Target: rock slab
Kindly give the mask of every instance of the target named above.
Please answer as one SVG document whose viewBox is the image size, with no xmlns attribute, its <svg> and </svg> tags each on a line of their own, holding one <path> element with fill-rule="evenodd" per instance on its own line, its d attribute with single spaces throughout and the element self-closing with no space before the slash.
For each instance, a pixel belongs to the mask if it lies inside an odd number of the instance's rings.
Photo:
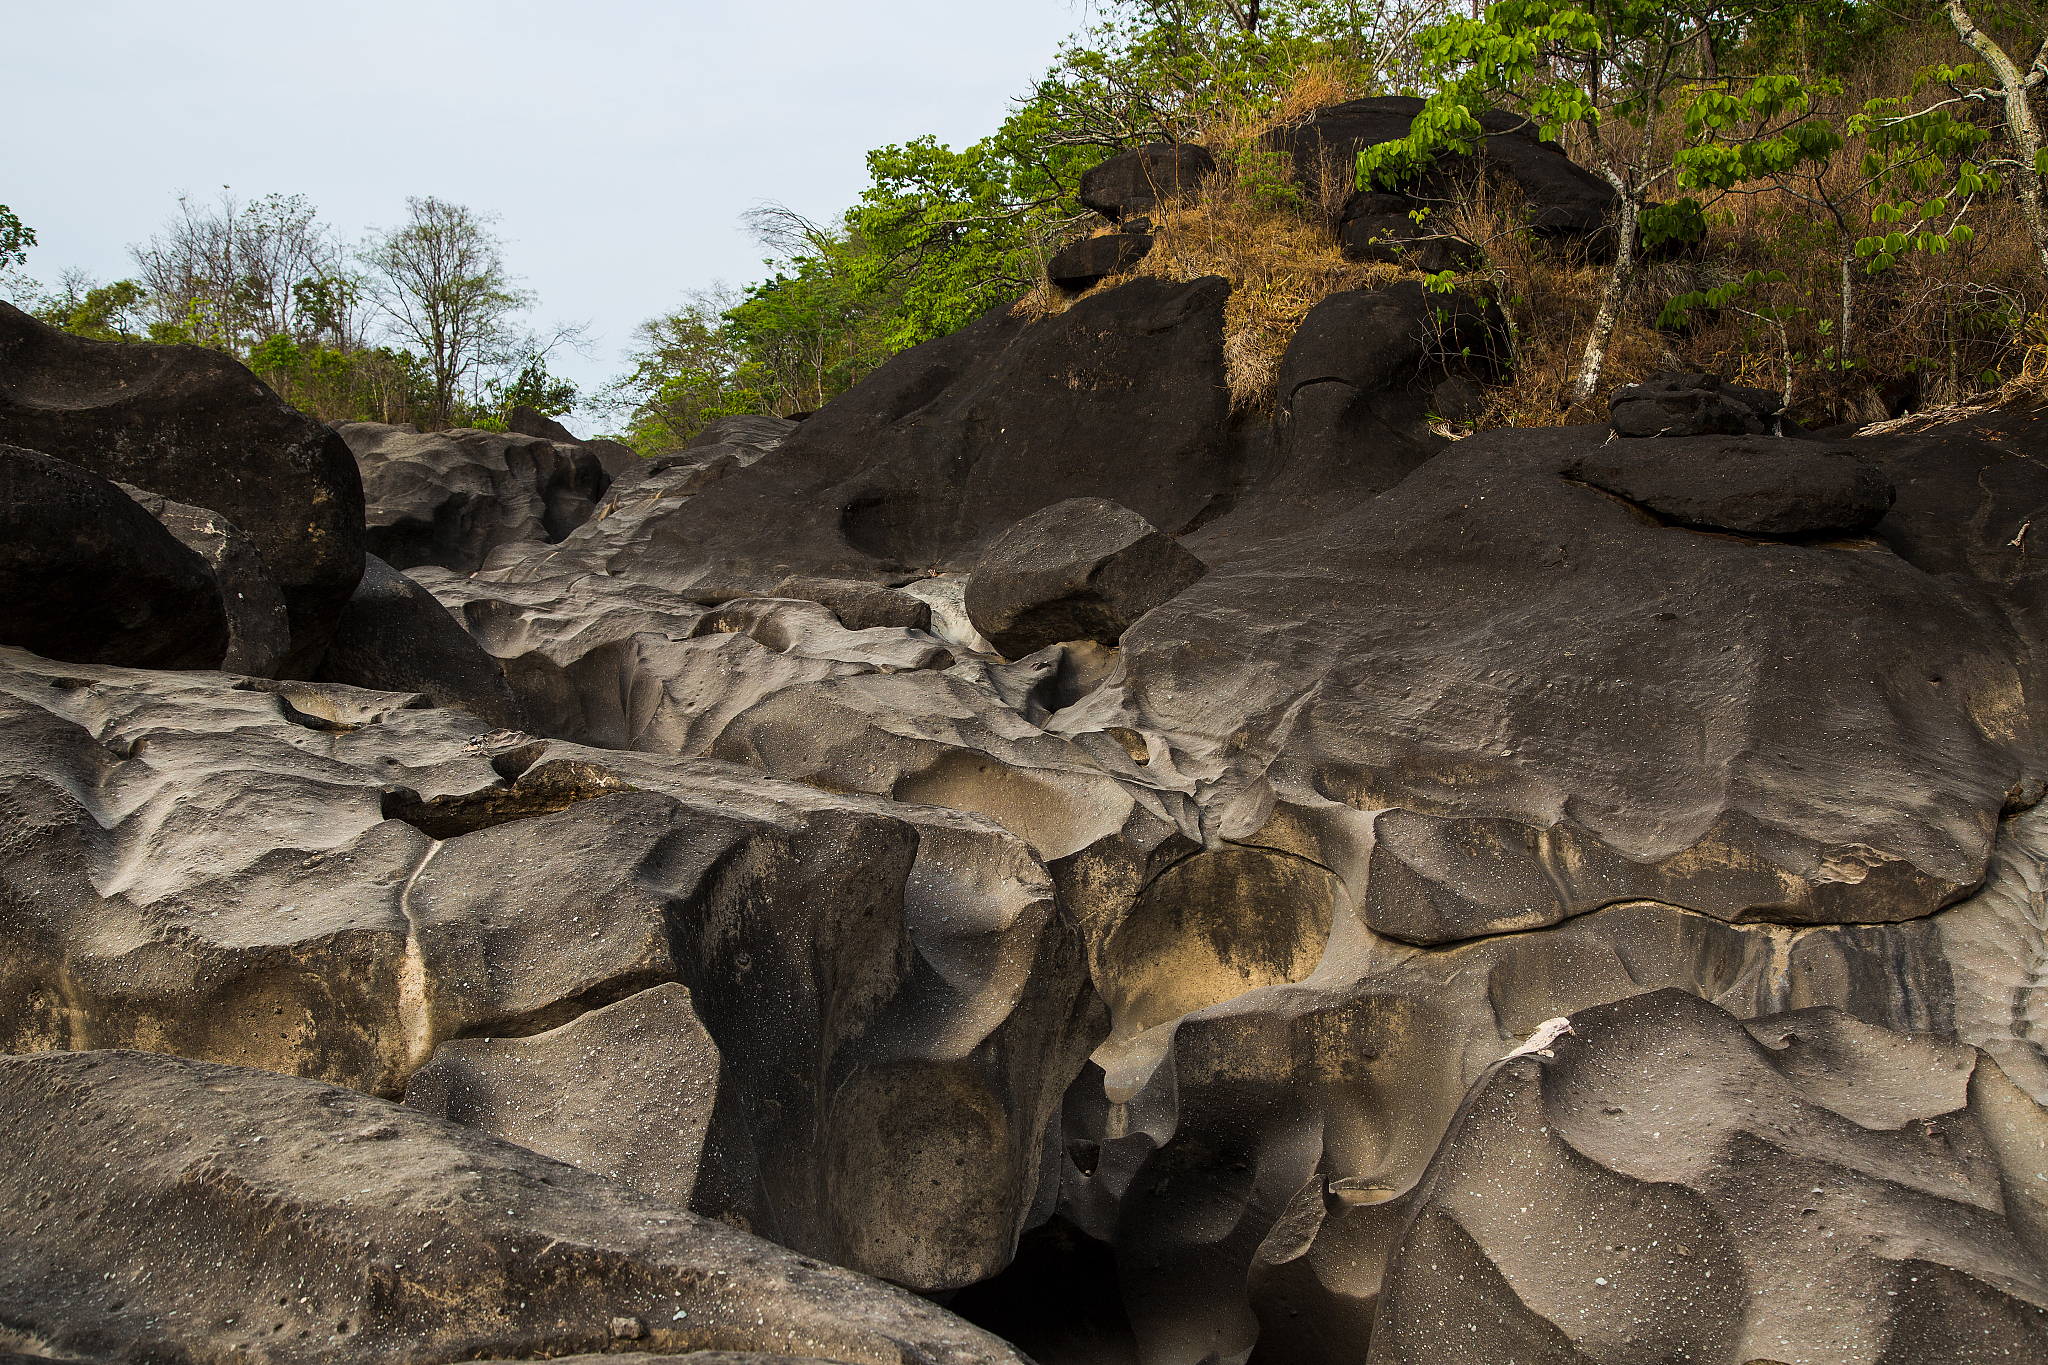
<svg viewBox="0 0 2048 1365">
<path fill-rule="evenodd" d="M 1057 503 L 1023 519 L 992 542 L 971 577 L 966 592 L 966 609 L 975 627 L 1009 658 L 1018 658 L 1064 640 L 1090 640 L 1113 646 L 1137 619 L 1198 581 L 1207 570 L 1199 559 L 1131 510 L 1102 498 L 1079 498 Z"/>
</svg>

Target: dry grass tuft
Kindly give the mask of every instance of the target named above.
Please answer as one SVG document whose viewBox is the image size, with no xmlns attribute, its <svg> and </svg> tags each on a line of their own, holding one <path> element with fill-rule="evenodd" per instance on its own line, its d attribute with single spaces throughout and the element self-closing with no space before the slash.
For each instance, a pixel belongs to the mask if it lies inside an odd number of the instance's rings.
<svg viewBox="0 0 2048 1365">
<path fill-rule="evenodd" d="M 1398 266 L 1346 262 L 1334 237 L 1335 210 L 1352 191 L 1348 182 L 1304 189 L 1288 182 L 1285 157 L 1259 151 L 1259 137 L 1272 128 L 1302 122 L 1320 108 L 1352 96 L 1333 66 L 1305 68 L 1270 118 L 1213 127 L 1207 139 L 1220 167 L 1191 201 L 1153 210 L 1155 245 L 1133 272 L 1182 282 L 1217 274 L 1233 285 L 1224 320 L 1224 351 L 1233 412 L 1271 411 L 1280 359 L 1307 311 L 1333 293 L 1387 283 L 1405 273 Z M 1111 277 L 1083 295 L 1068 296 L 1044 278 L 1016 307 L 1028 317 L 1056 316 L 1081 298 L 1115 287 L 1130 277 Z"/>
</svg>

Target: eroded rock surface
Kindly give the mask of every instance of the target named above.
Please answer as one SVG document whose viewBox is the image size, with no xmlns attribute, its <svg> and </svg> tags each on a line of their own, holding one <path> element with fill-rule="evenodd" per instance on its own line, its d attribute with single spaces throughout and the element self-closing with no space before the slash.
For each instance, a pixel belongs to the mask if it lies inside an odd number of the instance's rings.
<svg viewBox="0 0 2048 1365">
<path fill-rule="evenodd" d="M 726 419 L 689 448 L 626 467 L 574 529 L 491 531 L 478 568 L 412 567 L 406 631 L 470 641 L 519 705 L 496 719 L 430 704 L 459 650 L 424 651 L 407 690 L 98 667 L 0 651 L 0 1047 L 142 1049 L 297 1074 L 436 1112 L 578 1166 L 548 1187 L 600 1223 L 630 1204 L 701 1214 L 949 1300 L 1054 1365 L 1302 1365 L 1341 1360 L 1922 1360 L 1964 1341 L 2020 1359 L 2041 1353 L 2048 880 L 2041 659 L 2048 602 L 2031 527 L 2048 516 L 2048 416 L 2008 413 L 1846 444 L 1752 434 L 1622 440 L 1606 425 L 1450 438 L 1433 419 L 1483 400 L 1501 324 L 1480 302 L 1395 286 L 1326 300 L 1285 355 L 1274 420 L 1227 410 L 1216 288 L 1140 279 L 1037 322 L 999 313 L 906 355 L 805 421 Z M 1111 499 L 1209 571 L 1114 629 L 993 643 L 966 576 L 1007 528 L 1069 499 Z M 698 1351 L 698 1365 L 787 1357 L 930 1359 L 849 1307 L 853 1334 L 680 1338 L 630 1304 L 600 1321 L 570 1287 L 543 1318 L 507 1307 L 563 1224 L 421 1295 L 481 1294 L 480 1326 L 391 1358 Z M 134 1225 L 85 1252 L 72 1279 L 35 1270 L 69 1236 L 54 1217 L 10 1250 L 0 1343 L 91 1359 L 130 1359 L 131 1321 L 101 1293 L 180 1264 Z M 197 1358 L 230 1340 L 222 1308 L 150 1338 Z M 269 1104 L 276 1077 L 212 1070 L 207 1105 Z M 433 525 L 453 485 L 426 478 L 385 509 Z M 42 1179 L 33 1123 L 8 1152 L 17 1180 Z M 417 1164 L 361 1181 L 404 1212 L 406 1172 Z M 382 1242 L 320 1254 L 330 1280 Z M 277 1140 L 317 1139 L 322 1124 L 270 1119 Z M 437 1333 L 447 1306 L 392 1311 Z"/>
<path fill-rule="evenodd" d="M 1134 621 L 1198 580 L 1207 569 L 1198 558 L 1132 511 L 1102 498 L 1072 499 L 1035 512 L 995 538 L 975 568 L 964 597 L 970 621 L 1007 657 L 1016 658 L 1067 640 L 1092 640 L 1112 647 Z"/>
<path fill-rule="evenodd" d="M 2019 1181 L 2043 1164 L 2037 1150 L 2001 1171 L 2004 1148 L 2039 1147 L 2048 1115 L 2020 1113 L 1997 1066 L 1964 1047 L 1885 1033 L 1824 1009 L 1740 1022 L 1687 994 L 1672 990 L 1582 1012 L 1550 1058 L 1515 1058 L 1486 1079 L 1461 1111 L 1405 1216 L 1366 1358 L 1376 1362 L 1500 1359 L 1599 1360 L 1625 1352 L 1673 1358 L 1806 1362 L 1896 1362 L 1949 1358 L 2020 1359 L 2048 1352 L 2048 1278 L 2028 1240 L 2040 1201 Z M 2015 1186 L 2031 1210 L 2013 1209 Z"/>
<path fill-rule="evenodd" d="M 1020 1361 L 1008 1347 L 906 1292 L 819 1262 L 478 1132 L 322 1083 L 131 1051 L 0 1058 L 0 1141 L 18 1157 L 1 1176 L 8 1208 L 23 1216 L 0 1247 L 0 1295 L 9 1328 L 63 1353 L 124 1360 L 173 1349 L 197 1357 L 339 1362 L 545 1356 L 604 1351 L 626 1342 L 669 1354 L 706 1350 L 831 1359 L 854 1365 Z"/>
<path fill-rule="evenodd" d="M 505 544 L 556 543 L 589 518 L 611 479 L 591 449 L 538 437 L 466 429 L 423 434 L 408 425 L 341 423 L 335 427 L 360 466 L 368 519 L 365 548 L 399 571 L 430 565 L 467 573 L 482 567 L 492 550 Z"/>
</svg>

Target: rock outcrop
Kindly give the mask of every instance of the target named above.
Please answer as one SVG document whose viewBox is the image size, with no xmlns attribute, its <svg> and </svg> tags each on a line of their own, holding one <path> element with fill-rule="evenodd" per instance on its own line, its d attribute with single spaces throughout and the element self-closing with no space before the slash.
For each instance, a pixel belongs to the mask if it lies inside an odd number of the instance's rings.
<svg viewBox="0 0 2048 1365">
<path fill-rule="evenodd" d="M 7 1207 L 23 1216 L 0 1249 L 0 1299 L 10 1331 L 76 1357 L 131 1359 L 176 1344 L 193 1355 L 343 1362 L 438 1358 L 530 1359 L 631 1346 L 672 1355 L 705 1350 L 865 1362 L 1018 1365 L 1015 1352 L 911 1294 L 832 1267 L 486 1135 L 321 1083 L 176 1058 L 118 1051 L 0 1058 L 0 1143 L 18 1157 L 0 1177 Z"/>
<path fill-rule="evenodd" d="M 316 680 L 389 692 L 419 692 L 435 705 L 462 709 L 503 728 L 522 729 L 526 719 L 498 664 L 432 595 L 373 555 L 365 555 L 365 572 L 338 624 L 328 648 L 313 676 Z"/>
<path fill-rule="evenodd" d="M 1680 437 L 1718 434 L 1735 435 L 1780 434 L 1784 399 L 1768 390 L 1726 384 L 1714 375 L 1667 373 L 1654 374 L 1639 384 L 1618 386 L 1610 397 L 1610 414 L 1616 434 L 1628 437 Z"/>
<path fill-rule="evenodd" d="M 1494 175 L 1508 183 L 1522 200 L 1532 227 L 1542 236 L 1597 245 L 1617 202 L 1613 189 L 1570 159 L 1557 144 L 1540 140 L 1530 121 L 1505 111 L 1483 111 L 1478 117 L 1485 137 L 1471 156 L 1446 155 L 1417 175 L 1360 191 L 1344 204 L 1339 223 L 1361 222 L 1360 229 L 1339 226 L 1344 241 L 1370 234 L 1372 224 L 1422 209 L 1437 215 L 1465 196 L 1476 179 Z M 1307 121 L 1266 134 L 1266 147 L 1289 156 L 1297 183 L 1315 190 L 1327 185 L 1349 186 L 1360 150 L 1406 137 L 1424 101 L 1409 96 L 1378 96 L 1323 108 Z"/>
<path fill-rule="evenodd" d="M 1096 165 L 1082 176 L 1078 197 L 1085 206 L 1114 221 L 1156 209 L 1161 205 L 1192 197 L 1198 191 L 1201 179 L 1216 172 L 1215 156 L 1203 145 L 1182 143 L 1152 143 L 1119 153 Z"/>
<path fill-rule="evenodd" d="M 115 485 L 81 467 L 29 450 L 0 444 L 0 643 L 22 646 L 55 660 L 165 668 L 218 668 L 230 645 L 229 622 L 216 581 L 206 562 Z"/>
<path fill-rule="evenodd" d="M 50 455 L 174 501 L 216 512 L 247 532 L 283 595 L 290 618 L 291 644 L 280 670 L 289 676 L 313 667 L 361 572 L 364 537 L 362 484 L 346 447 L 332 431 L 286 405 L 241 364 L 220 352 L 195 346 L 144 346 L 76 338 L 39 322 L 9 305 L 0 304 L 0 440 Z"/>
<path fill-rule="evenodd" d="M 1007 657 L 1015 659 L 1066 640 L 1092 640 L 1112 647 L 1135 621 L 1198 580 L 1207 569 L 1197 557 L 1130 510 L 1104 499 L 1082 498 L 1058 503 L 1030 515 L 993 540 L 969 580 L 964 605 L 975 627 Z"/>
<path fill-rule="evenodd" d="M 932 1295 L 1054 1365 L 1689 1360 L 1817 1364 L 2040 1356 L 2048 1301 L 2048 802 L 2048 582 L 2030 527 L 2048 519 L 2048 414 L 2004 411 L 1908 435 L 1809 440 L 1733 388 L 1687 379 L 1644 439 L 1603 424 L 1454 436 L 1501 360 L 1502 319 L 1480 300 L 1408 283 L 1336 294 L 1311 312 L 1282 360 L 1273 416 L 1229 409 L 1218 282 L 1137 278 L 1037 320 L 1002 311 L 896 359 L 803 422 L 736 418 L 599 486 L 564 435 L 360 431 L 382 526 L 443 556 L 365 576 L 315 681 L 0 655 L 0 1049 L 0 1104 L 1 1206 L 24 1211 L 0 1251 L 0 1343 L 68 1359 L 513 1359 L 1011 1361 L 1008 1348 L 863 1273 Z M 190 554 L 119 490 L 74 504 L 89 537 L 117 524 Z M 1555 154 L 1504 128 L 1502 160 Z"/>
<path fill-rule="evenodd" d="M 591 516 L 611 479 L 591 449 L 538 437 L 466 429 L 424 434 L 407 425 L 344 422 L 335 427 L 360 467 L 368 518 L 366 549 L 400 571 L 430 565 L 467 573 L 480 568 L 494 549 L 507 544 L 536 545 L 559 541 Z"/>
<path fill-rule="evenodd" d="M 290 622 L 282 591 L 270 577 L 260 551 L 247 533 L 216 512 L 169 500 L 130 485 L 118 485 L 185 546 L 202 556 L 212 573 L 228 624 L 230 643 L 218 667 L 225 671 L 264 677 L 275 677 L 290 650 Z"/>
</svg>

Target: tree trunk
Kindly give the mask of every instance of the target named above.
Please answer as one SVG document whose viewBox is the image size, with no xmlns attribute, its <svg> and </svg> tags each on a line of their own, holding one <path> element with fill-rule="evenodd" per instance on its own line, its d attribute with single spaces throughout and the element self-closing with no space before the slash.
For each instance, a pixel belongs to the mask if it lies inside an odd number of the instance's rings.
<svg viewBox="0 0 2048 1365">
<path fill-rule="evenodd" d="M 1993 39 L 1977 27 L 1960 0 L 1948 0 L 1947 12 L 1962 41 L 1974 50 L 1996 74 L 2003 95 L 2008 133 L 2014 145 L 2017 163 L 2018 201 L 2044 274 L 2048 276 L 2048 205 L 2043 204 L 2042 179 L 2037 162 L 2043 143 L 2042 129 L 2031 108 L 2029 77 Z M 2048 41 L 2044 41 L 2040 54 L 2035 58 L 2034 67 L 2039 71 L 2048 61 Z"/>
<path fill-rule="evenodd" d="M 1600 386 L 1608 351 L 1626 301 L 1636 263 L 1635 250 L 1641 204 L 1639 195 L 1624 183 L 1620 177 L 1610 173 L 1607 177 L 1619 192 L 1621 212 L 1618 224 L 1615 257 L 1599 301 L 1598 309 L 1587 339 L 1578 377 L 1571 392 L 1574 405 L 1586 403 Z"/>
</svg>

